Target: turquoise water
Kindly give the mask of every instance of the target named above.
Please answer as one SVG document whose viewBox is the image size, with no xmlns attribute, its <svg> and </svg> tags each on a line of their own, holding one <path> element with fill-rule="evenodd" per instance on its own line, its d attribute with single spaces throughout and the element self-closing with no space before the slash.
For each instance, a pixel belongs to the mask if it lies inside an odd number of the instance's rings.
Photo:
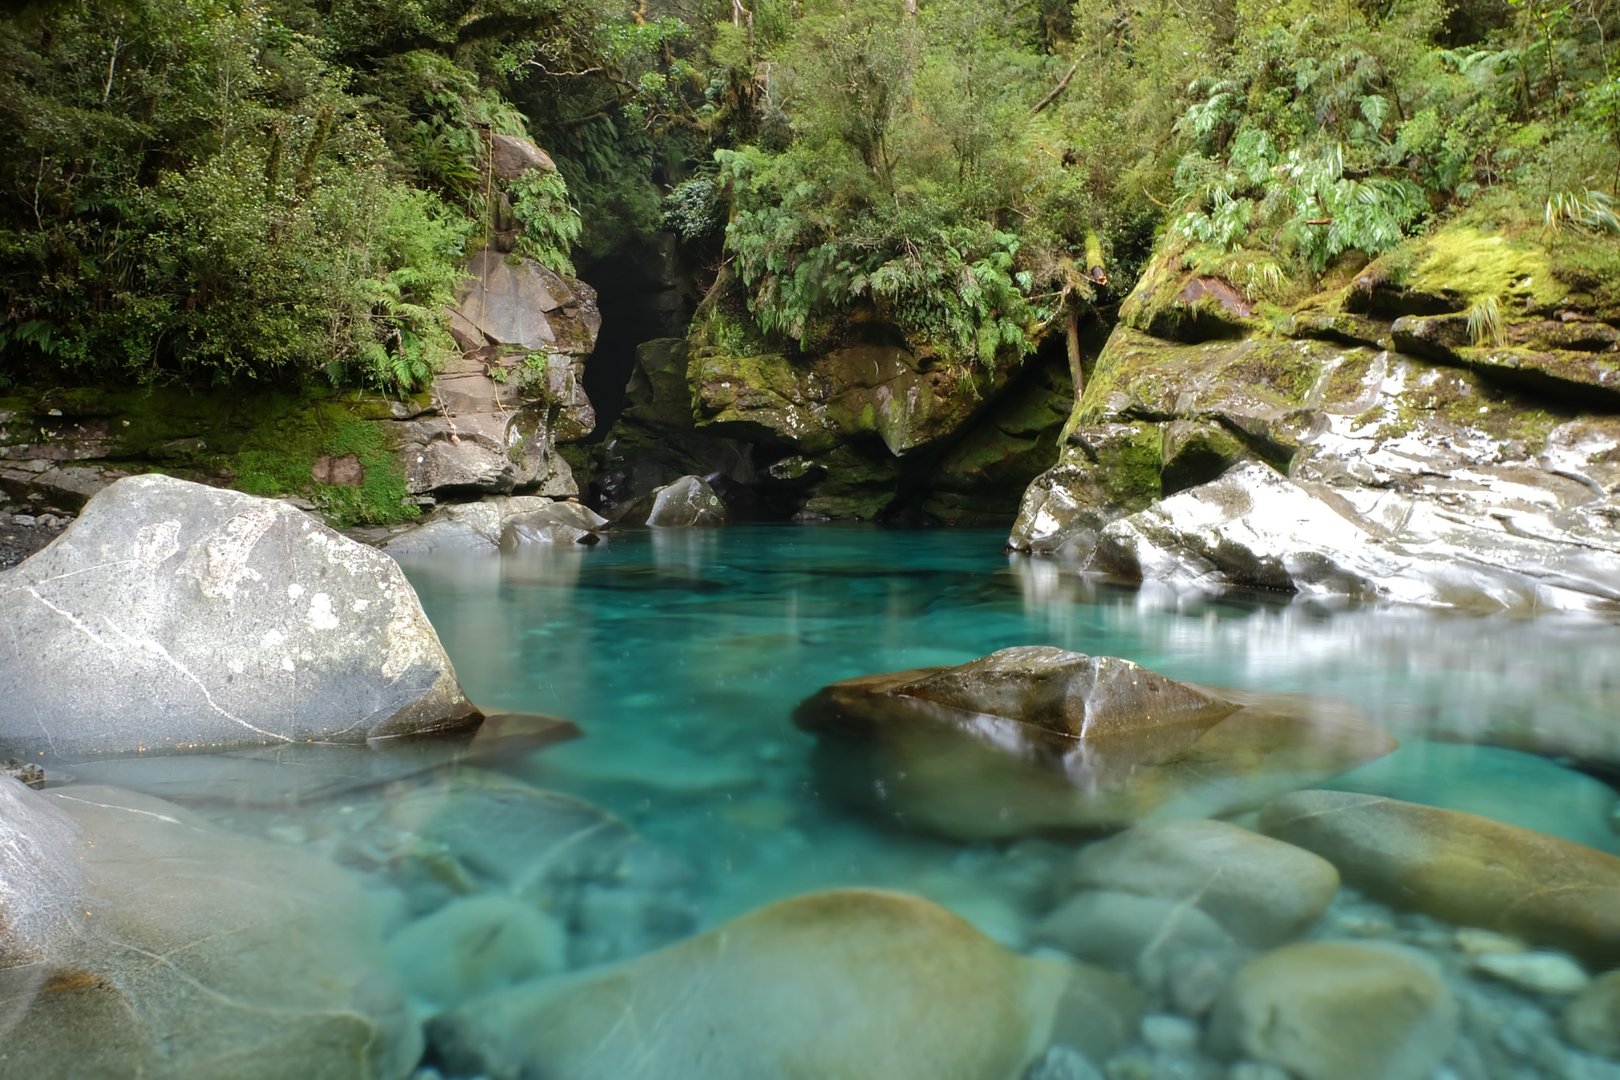
<svg viewBox="0 0 1620 1080">
<path fill-rule="evenodd" d="M 1610 788 L 1556 763 L 1620 763 L 1620 628 L 1592 622 L 1503 620 L 1396 609 L 1341 611 L 1270 597 L 1193 599 L 1092 583 L 1060 564 L 1002 553 L 1003 534 L 986 530 L 893 531 L 855 527 L 734 526 L 722 529 L 618 532 L 602 547 L 405 564 L 469 694 L 483 709 L 553 713 L 578 723 L 586 737 L 536 754 L 519 770 L 528 781 L 602 805 L 693 867 L 701 923 L 708 925 L 780 895 L 831 885 L 864 884 L 910 888 L 955 907 L 995 936 L 1017 941 L 1017 898 L 975 868 L 993 846 L 947 843 L 847 807 L 822 790 L 808 762 L 813 740 L 789 721 L 794 704 L 827 683 L 863 674 L 963 662 L 1006 646 L 1039 644 L 1126 658 L 1174 678 L 1241 688 L 1306 692 L 1352 702 L 1406 745 L 1349 787 L 1499 815 L 1608 850 L 1619 850 Z M 1484 737 L 1540 754 L 1457 744 Z"/>
<path fill-rule="evenodd" d="M 53 783 L 107 783 L 165 797 L 229 830 L 209 843 L 269 841 L 338 866 L 358 899 L 341 901 L 359 951 L 376 931 L 385 951 L 343 976 L 397 983 L 404 997 L 362 992 L 355 1007 L 391 1016 L 393 1053 L 423 1065 L 414 1080 L 464 1076 L 687 1080 L 768 1080 L 760 1061 L 841 1061 L 792 1074 L 857 1078 L 1014 1077 L 1038 1053 L 1026 1080 L 1284 1080 L 1289 1075 L 1437 1080 L 1620 1079 L 1620 974 L 1602 975 L 1620 956 L 1620 715 L 1620 626 L 1595 620 L 1468 617 L 1404 608 L 1350 608 L 1273 596 L 1204 597 L 1100 584 L 1059 563 L 1003 554 L 1001 532 L 744 525 L 712 530 L 627 530 L 595 548 L 431 556 L 403 563 L 471 698 L 487 713 L 545 713 L 578 726 L 578 737 L 558 743 L 536 721 L 497 720 L 469 744 L 465 737 L 68 763 Z M 864 744 L 834 752 L 794 726 L 794 707 L 829 683 L 857 676 L 962 662 L 1027 644 L 1125 658 L 1178 681 L 1296 696 L 1318 737 L 1355 712 L 1401 742 L 1395 751 L 1348 770 L 1301 767 L 1296 746 L 1264 744 L 1246 770 L 1225 773 L 1205 737 L 1183 771 L 1232 801 L 1231 825 L 1194 821 L 1191 833 L 1023 832 L 1003 827 L 994 800 L 1061 800 L 1108 768 L 1116 750 L 1079 751 L 1074 787 L 996 765 L 1022 754 L 960 756 L 934 742 L 885 771 L 863 772 Z M 1591 848 L 1610 889 L 1566 918 L 1586 921 L 1573 937 L 1541 924 L 1524 943 L 1357 893 L 1323 860 L 1255 835 L 1255 807 L 1292 786 L 1326 786 L 1470 812 Z M 974 807 L 966 831 L 937 835 L 896 794 L 914 766 L 940 802 Z M 1417 866 L 1447 862 L 1461 908 L 1496 852 L 1433 859 L 1388 828 L 1374 838 Z M 1011 954 L 925 903 L 864 893 L 762 906 L 846 885 L 884 887 L 944 905 Z M 293 952 L 312 989 L 331 982 L 324 955 Z M 1130 785 L 1147 787 L 1159 762 L 1126 752 Z M 308 919 L 297 884 L 269 896 Z M 1268 992 L 1288 1016 L 1262 1023 Z M 135 813 L 187 830 L 161 807 Z M 1329 752 L 1372 744 L 1322 737 Z M 267 958 L 248 951 L 237 966 L 259 971 Z M 967 725 L 985 740 L 1007 728 Z"/>
</svg>

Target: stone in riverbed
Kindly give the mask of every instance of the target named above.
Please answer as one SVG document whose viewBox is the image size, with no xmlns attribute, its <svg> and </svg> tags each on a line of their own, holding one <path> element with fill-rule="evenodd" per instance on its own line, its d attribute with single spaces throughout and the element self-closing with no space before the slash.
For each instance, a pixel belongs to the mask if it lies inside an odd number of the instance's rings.
<svg viewBox="0 0 1620 1080">
<path fill-rule="evenodd" d="M 609 523 L 606 519 L 580 504 L 569 502 L 556 502 L 541 508 L 506 519 L 501 532 L 500 547 L 503 552 L 515 551 L 531 545 L 595 545 L 602 540 L 601 530 Z"/>
<path fill-rule="evenodd" d="M 437 1009 L 452 1008 L 472 998 L 566 969 L 566 933 L 557 920 L 528 903 L 502 893 L 456 899 L 421 920 L 409 924 L 389 939 L 386 951 L 411 995 Z"/>
<path fill-rule="evenodd" d="M 1326 791 L 1302 791 L 1276 800 L 1262 811 L 1260 825 L 1264 832 L 1311 850 L 1335 863 L 1347 883 L 1391 905 L 1418 910 L 1455 923 L 1510 933 L 1532 943 L 1560 947 L 1592 966 L 1620 963 L 1620 858 L 1584 846 L 1475 815 L 1365 795 Z"/>
<path fill-rule="evenodd" d="M 1292 944 L 1265 954 L 1242 969 L 1224 991 L 1211 1019 L 1211 1042 L 1227 1058 L 1242 1056 L 1283 1067 L 1304 1080 L 1425 1080 L 1445 1056 L 1457 1033 L 1458 1008 L 1431 961 L 1417 952 L 1393 946 L 1329 941 Z"/>
<path fill-rule="evenodd" d="M 156 475 L 126 478 L 103 491 L 49 548 L 0 577 L 0 622 L 20 645 L 0 657 L 0 746 L 15 752 L 121 753 L 197 747 L 217 748 L 313 740 L 353 742 L 460 726 L 477 717 L 412 589 L 392 559 L 341 536 L 285 503 Z"/>
<path fill-rule="evenodd" d="M 1351 709 L 1306 697 L 1208 688 L 1173 681 L 1122 659 L 1087 656 L 1047 647 L 1009 648 L 957 668 L 933 668 L 851 679 L 824 688 L 797 707 L 795 723 L 818 736 L 815 767 L 824 789 L 869 807 L 895 822 L 968 839 L 1020 835 L 1056 828 L 1119 827 L 1148 817 L 1197 817 L 1257 806 L 1280 792 L 1311 784 L 1392 749 L 1394 740 Z"/>
<path fill-rule="evenodd" d="M 1243 942 L 1256 946 L 1273 946 L 1297 936 L 1327 908 L 1339 886 L 1339 875 L 1331 863 L 1308 851 L 1228 823 L 1209 819 L 1144 823 L 1107 840 L 1085 846 L 1075 860 L 1072 881 L 1080 887 L 1112 889 L 1197 906 Z"/>
<path fill-rule="evenodd" d="M 88 784 L 37 794 L 0 780 L 0 851 L 13 850 L 22 838 L 37 852 L 26 866 L 0 860 L 0 898 L 7 898 L 8 926 L 27 940 L 0 938 L 0 1075 L 52 1080 L 92 1076 L 136 1076 L 157 1080 L 223 1075 L 242 1080 L 400 1078 L 410 1074 L 421 1052 L 421 1035 L 387 969 L 359 887 L 342 872 L 297 850 L 224 832 L 171 803 Z M 14 896 L 31 897 L 23 924 L 10 915 Z"/>
<path fill-rule="evenodd" d="M 700 527 L 724 525 L 727 519 L 726 506 L 714 490 L 702 477 L 687 475 L 679 478 L 630 504 L 619 519 L 625 523 L 664 527 Z"/>
<path fill-rule="evenodd" d="M 1245 953 L 1219 923 L 1194 905 L 1113 890 L 1089 890 L 1076 894 L 1042 919 L 1034 931 L 1034 940 L 1061 949 L 1080 960 L 1131 976 L 1149 988 L 1161 990 L 1196 956 L 1210 956 L 1226 968 Z"/>
<path fill-rule="evenodd" d="M 1563 1017 L 1563 1027 L 1571 1042 L 1590 1053 L 1620 1060 L 1620 971 L 1613 971 L 1597 978 L 1570 1004 Z"/>
<path fill-rule="evenodd" d="M 665 949 L 621 965 L 537 983 L 479 999 L 430 1023 L 430 1039 L 450 1069 L 502 1079 L 542 1075 L 563 1080 L 657 1076 L 665 1080 L 705 1080 L 716 1077 L 804 1076 L 840 1080 L 877 1076 L 901 1080 L 953 1075 L 1016 1080 L 1051 1042 L 1064 1043 L 1099 1061 L 1129 1040 L 1141 1011 L 1140 995 L 1112 975 L 1052 957 L 1026 957 L 1007 951 L 949 912 L 916 896 L 870 890 L 839 890 L 784 900 Z"/>
</svg>

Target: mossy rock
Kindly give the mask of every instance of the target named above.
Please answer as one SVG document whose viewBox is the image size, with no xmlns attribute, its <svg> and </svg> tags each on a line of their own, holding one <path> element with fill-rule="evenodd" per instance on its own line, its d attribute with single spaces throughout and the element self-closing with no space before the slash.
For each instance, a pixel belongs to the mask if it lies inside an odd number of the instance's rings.
<svg viewBox="0 0 1620 1080">
<path fill-rule="evenodd" d="M 1263 327 L 1249 291 L 1214 273 L 1202 272 L 1196 260 L 1188 259 L 1184 252 L 1172 249 L 1154 259 L 1120 309 L 1121 324 L 1157 337 L 1188 343 L 1241 337 Z"/>
</svg>

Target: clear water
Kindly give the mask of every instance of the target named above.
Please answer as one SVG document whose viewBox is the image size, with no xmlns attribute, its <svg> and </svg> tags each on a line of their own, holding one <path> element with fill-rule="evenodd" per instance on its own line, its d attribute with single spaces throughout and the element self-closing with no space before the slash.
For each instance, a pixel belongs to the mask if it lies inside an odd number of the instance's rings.
<svg viewBox="0 0 1620 1080">
<path fill-rule="evenodd" d="M 577 968 L 646 951 L 779 898 L 835 886 L 883 886 L 931 897 L 1014 949 L 1035 947 L 1034 925 L 1055 904 L 1054 881 L 1082 838 L 949 842 L 842 803 L 823 790 L 810 763 L 814 740 L 790 722 L 795 704 L 828 683 L 858 675 L 963 662 L 1007 646 L 1039 644 L 1130 659 L 1173 678 L 1248 689 L 1301 692 L 1350 701 L 1403 742 L 1395 754 L 1333 782 L 1346 787 L 1482 813 L 1620 854 L 1613 769 L 1620 765 L 1620 626 L 1601 622 L 1465 617 L 1405 609 L 1340 610 L 1277 598 L 1197 598 L 1100 585 L 1059 564 L 1003 554 L 1000 531 L 891 531 L 854 527 L 731 526 L 720 530 L 625 531 L 598 548 L 427 558 L 404 564 L 468 694 L 483 710 L 549 713 L 577 723 L 584 737 L 540 749 L 508 748 L 481 765 L 590 804 L 560 803 L 555 824 L 505 811 L 451 784 L 423 797 L 438 758 L 403 746 L 373 750 L 222 758 L 212 780 L 198 758 L 83 765 L 78 779 L 110 781 L 178 799 L 230 828 L 301 846 L 359 873 L 375 894 L 384 930 L 400 934 L 458 891 L 405 835 L 416 825 L 495 890 L 523 891 L 548 872 L 529 863 L 594 857 L 592 846 L 612 847 L 613 881 L 557 877 L 545 905 L 569 911 L 566 965 Z M 1451 928 L 1340 892 L 1324 935 L 1369 935 L 1434 948 L 1449 967 L 1469 1021 L 1443 1075 L 1620 1077 L 1620 1065 L 1575 1052 L 1558 1034 L 1559 1001 L 1461 974 Z M 1223 1068 L 1198 1050 L 1138 1045 L 1110 1068 L 1115 1076 L 1223 1076 Z"/>
</svg>

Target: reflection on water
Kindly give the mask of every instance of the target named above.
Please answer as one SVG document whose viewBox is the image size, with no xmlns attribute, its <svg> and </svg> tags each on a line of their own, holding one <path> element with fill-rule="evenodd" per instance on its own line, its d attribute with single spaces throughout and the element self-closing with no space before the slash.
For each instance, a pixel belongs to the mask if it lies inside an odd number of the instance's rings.
<svg viewBox="0 0 1620 1080">
<path fill-rule="evenodd" d="M 552 991 L 558 973 L 639 955 L 675 940 L 703 971 L 718 963 L 701 931 L 785 897 L 838 886 L 881 886 L 934 899 L 1013 950 L 1053 947 L 1119 968 L 1146 994 L 1147 1019 L 1114 1041 L 1072 1032 L 1044 1060 L 1045 1075 L 1089 1075 L 1063 1055 L 1084 1052 L 1112 1075 L 1218 1077 L 1234 1059 L 1280 1060 L 1234 1001 L 1228 978 L 1261 950 L 1204 898 L 1211 882 L 1150 887 L 1123 870 L 1099 884 L 1074 860 L 1092 835 L 991 828 L 924 829 L 892 795 L 908 769 L 935 770 L 930 798 L 983 818 L 1012 809 L 1039 824 L 1054 793 L 952 745 L 908 753 L 894 771 L 844 765 L 790 720 L 796 704 L 830 682 L 873 673 L 961 663 L 1005 647 L 1036 644 L 1128 659 L 1175 679 L 1245 691 L 1305 694 L 1349 704 L 1403 745 L 1327 785 L 1480 814 L 1582 845 L 1545 851 L 1620 852 L 1614 781 L 1620 762 L 1620 627 L 1594 622 L 1467 617 L 1393 609 L 1333 609 L 1271 597 L 1191 598 L 1093 583 L 1057 563 L 1002 555 L 1000 533 L 740 526 L 616 533 L 601 547 L 420 560 L 405 565 L 470 697 L 488 712 L 550 713 L 582 731 L 514 719 L 510 738 L 464 747 L 308 752 L 81 766 L 82 779 L 136 787 L 180 801 L 225 827 L 303 848 L 359 874 L 422 1016 L 445 1004 L 447 979 L 462 995 L 538 978 L 534 995 L 430 1030 L 444 1068 L 504 1075 L 490 1056 L 510 1042 L 512 1074 L 533 1066 L 535 1026 L 566 1022 L 626 1039 L 601 986 Z M 1291 913 L 1308 937 L 1401 945 L 1400 964 L 1417 963 L 1405 985 L 1445 999 L 1410 1033 L 1375 1009 L 1353 1021 L 1433 1050 L 1452 1076 L 1620 1076 L 1620 1067 L 1573 1047 L 1565 1007 L 1597 971 L 1591 959 L 1564 988 L 1549 991 L 1530 974 L 1481 974 L 1522 943 L 1478 938 L 1445 920 L 1443 900 L 1399 912 L 1348 887 L 1315 859 L 1318 905 Z M 1177 767 L 1236 796 L 1314 782 L 1284 748 L 1243 739 L 1244 772 L 1180 760 Z M 959 727 L 1029 758 L 1022 734 L 993 719 L 968 717 Z M 484 983 L 432 946 L 468 950 L 501 940 Z M 1270 953 L 1247 992 L 1287 994 L 1289 954 Z M 1231 849 L 1238 881 L 1274 857 L 1239 831 Z M 1069 772 L 1086 779 L 1131 757 L 1069 750 Z M 1127 869 L 1174 850 L 1170 834 L 1128 849 Z M 768 913 L 744 924 L 765 952 L 784 945 Z M 1568 953 L 1612 931 L 1601 910 Z M 866 905 L 846 925 L 871 928 L 891 916 Z M 593 1055 L 547 1035 L 556 1062 Z M 667 962 L 635 994 L 683 977 Z M 1049 978 L 1040 966 L 985 977 Z M 704 1076 L 663 1059 L 666 1075 Z"/>
</svg>

